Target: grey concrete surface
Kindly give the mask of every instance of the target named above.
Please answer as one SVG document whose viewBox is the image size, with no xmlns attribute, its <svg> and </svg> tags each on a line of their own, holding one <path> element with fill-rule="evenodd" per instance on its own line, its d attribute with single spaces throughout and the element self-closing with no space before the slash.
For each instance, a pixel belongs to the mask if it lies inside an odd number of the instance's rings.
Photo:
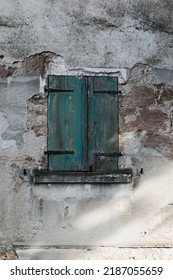
<svg viewBox="0 0 173 280">
<path fill-rule="evenodd" d="M 41 0 L 37 1 L 31 0 L 27 1 L 13 0 L 6 1 L 1 0 L 1 14 L 0 27 L 1 35 L 0 50 L 7 61 L 21 60 L 25 57 L 47 50 L 63 56 L 67 63 L 73 67 L 122 67 L 120 68 L 132 67 L 136 62 L 147 63 L 158 68 L 172 68 L 172 57 L 173 53 L 172 44 L 172 15 L 173 5 L 171 0 L 161 1 L 163 0 L 136 0 L 138 1 L 122 0 L 115 1 L 89 0 L 85 1 L 71 0 L 70 5 L 68 0 L 63 1 Z"/>
</svg>

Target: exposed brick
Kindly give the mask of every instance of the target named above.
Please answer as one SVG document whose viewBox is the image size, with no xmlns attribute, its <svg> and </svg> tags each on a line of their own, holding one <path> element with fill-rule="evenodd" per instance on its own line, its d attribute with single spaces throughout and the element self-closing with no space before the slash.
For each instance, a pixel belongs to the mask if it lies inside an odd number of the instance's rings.
<svg viewBox="0 0 173 280">
<path fill-rule="evenodd" d="M 0 260 L 13 260 L 18 259 L 18 256 L 15 250 L 13 249 L 9 249 L 1 251 L 0 252 Z"/>
<path fill-rule="evenodd" d="M 0 78 L 7 78 L 8 76 L 12 76 L 15 70 L 15 68 L 11 66 L 7 67 L 4 65 L 0 65 Z"/>
<path fill-rule="evenodd" d="M 35 74 L 37 73 L 42 74 L 44 73 L 45 61 L 46 60 L 45 56 L 41 53 L 42 54 L 37 54 L 29 57 L 25 59 L 22 66 L 24 70 L 24 73 L 27 74 Z"/>
<path fill-rule="evenodd" d="M 171 159 L 173 158 L 173 140 L 171 136 L 167 135 L 148 135 L 143 141 L 144 146 L 148 148 L 152 148 L 155 149 L 160 152 L 167 157 Z"/>
<path fill-rule="evenodd" d="M 148 133 L 157 133 L 168 132 L 170 128 L 170 122 L 169 117 L 165 109 L 164 104 L 161 104 L 161 101 L 168 100 L 172 101 L 172 94 L 170 90 L 165 89 L 165 95 L 162 90 L 162 99 L 159 99 L 159 88 L 158 91 L 155 87 L 139 86 L 133 86 L 130 91 L 126 96 L 121 96 L 119 102 L 120 100 L 120 132 L 131 132 L 129 131 L 138 132 L 144 130 Z M 161 106 L 157 103 L 160 102 Z M 126 120 L 128 115 L 128 121 Z"/>
<path fill-rule="evenodd" d="M 157 104 L 162 104 L 166 101 L 170 101 L 173 105 L 173 86 L 169 86 L 162 83 L 154 85 L 153 84 L 153 88 L 155 93 L 155 97 L 157 100 Z"/>
<path fill-rule="evenodd" d="M 47 66 L 56 54 L 51 52 L 40 52 L 42 53 L 37 53 L 28 57 L 26 57 L 23 61 L 19 62 L 17 62 L 18 69 L 16 72 L 16 73 L 20 73 L 20 72 L 25 75 L 35 74 L 41 74 L 42 78 L 44 76 L 47 70 Z"/>
<path fill-rule="evenodd" d="M 47 131 L 47 95 L 39 94 L 37 94 L 28 100 L 28 118 L 27 127 L 29 130 L 33 130 L 37 137 L 44 135 L 46 135 Z"/>
</svg>

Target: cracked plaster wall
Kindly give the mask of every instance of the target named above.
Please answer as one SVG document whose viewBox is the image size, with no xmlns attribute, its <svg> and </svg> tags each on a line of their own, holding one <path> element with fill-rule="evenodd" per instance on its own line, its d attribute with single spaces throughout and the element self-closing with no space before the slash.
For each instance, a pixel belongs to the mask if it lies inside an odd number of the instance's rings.
<svg viewBox="0 0 173 280">
<path fill-rule="evenodd" d="M 172 20 L 173 3 L 169 0 L 137 1 L 105 1 L 93 0 L 83 1 L 73 0 L 70 6 L 67 1 L 40 0 L 36 2 L 32 0 L 28 1 L 1 1 L 0 34 L 0 167 L 0 238 L 1 244 L 20 243 L 30 244 L 81 245 L 147 246 L 173 246 L 172 226 L 173 204 L 173 147 L 172 143 L 173 137 L 172 121 L 173 107 L 173 68 L 172 57 L 173 53 Z M 47 74 L 69 75 L 111 75 L 119 77 L 119 87 L 122 92 L 119 98 L 120 126 L 120 149 L 123 154 L 119 161 L 120 168 L 133 168 L 133 183 L 126 185 L 102 186 L 81 185 L 51 186 L 34 186 L 29 180 L 34 168 L 47 168 L 47 160 L 44 154 L 47 141 L 47 95 L 43 92 Z"/>
</svg>

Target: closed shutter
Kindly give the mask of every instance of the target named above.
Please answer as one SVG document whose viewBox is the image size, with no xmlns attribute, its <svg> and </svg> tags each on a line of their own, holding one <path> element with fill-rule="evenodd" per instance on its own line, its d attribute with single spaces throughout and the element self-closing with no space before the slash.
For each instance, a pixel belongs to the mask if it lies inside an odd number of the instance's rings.
<svg viewBox="0 0 173 280">
<path fill-rule="evenodd" d="M 118 142 L 118 81 L 117 77 L 101 77 L 97 76 L 95 77 L 89 77 L 88 82 L 88 164 L 90 171 L 112 171 L 118 169 L 118 149 L 119 151 Z"/>
<path fill-rule="evenodd" d="M 49 76 L 48 79 L 48 152 L 49 170 L 58 171 L 56 170 L 63 171 L 67 170 L 72 171 L 79 171 L 85 169 L 85 165 L 84 130 L 85 116 L 83 108 L 85 103 L 85 95 L 83 92 L 85 89 L 85 83 L 83 82 L 83 78 L 79 77 L 71 76 Z"/>
</svg>

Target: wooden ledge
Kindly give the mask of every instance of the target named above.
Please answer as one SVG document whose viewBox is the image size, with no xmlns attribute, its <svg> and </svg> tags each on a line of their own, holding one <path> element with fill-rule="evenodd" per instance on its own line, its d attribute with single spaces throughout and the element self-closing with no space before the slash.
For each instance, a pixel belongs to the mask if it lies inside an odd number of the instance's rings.
<svg viewBox="0 0 173 280">
<path fill-rule="evenodd" d="M 98 172 L 67 172 L 40 170 L 35 170 L 34 173 L 33 180 L 35 184 L 87 184 L 85 183 L 94 184 L 105 184 L 126 183 L 130 183 L 132 180 L 132 171 L 128 169 L 125 170 L 118 170 L 118 171 L 102 173 Z"/>
</svg>

